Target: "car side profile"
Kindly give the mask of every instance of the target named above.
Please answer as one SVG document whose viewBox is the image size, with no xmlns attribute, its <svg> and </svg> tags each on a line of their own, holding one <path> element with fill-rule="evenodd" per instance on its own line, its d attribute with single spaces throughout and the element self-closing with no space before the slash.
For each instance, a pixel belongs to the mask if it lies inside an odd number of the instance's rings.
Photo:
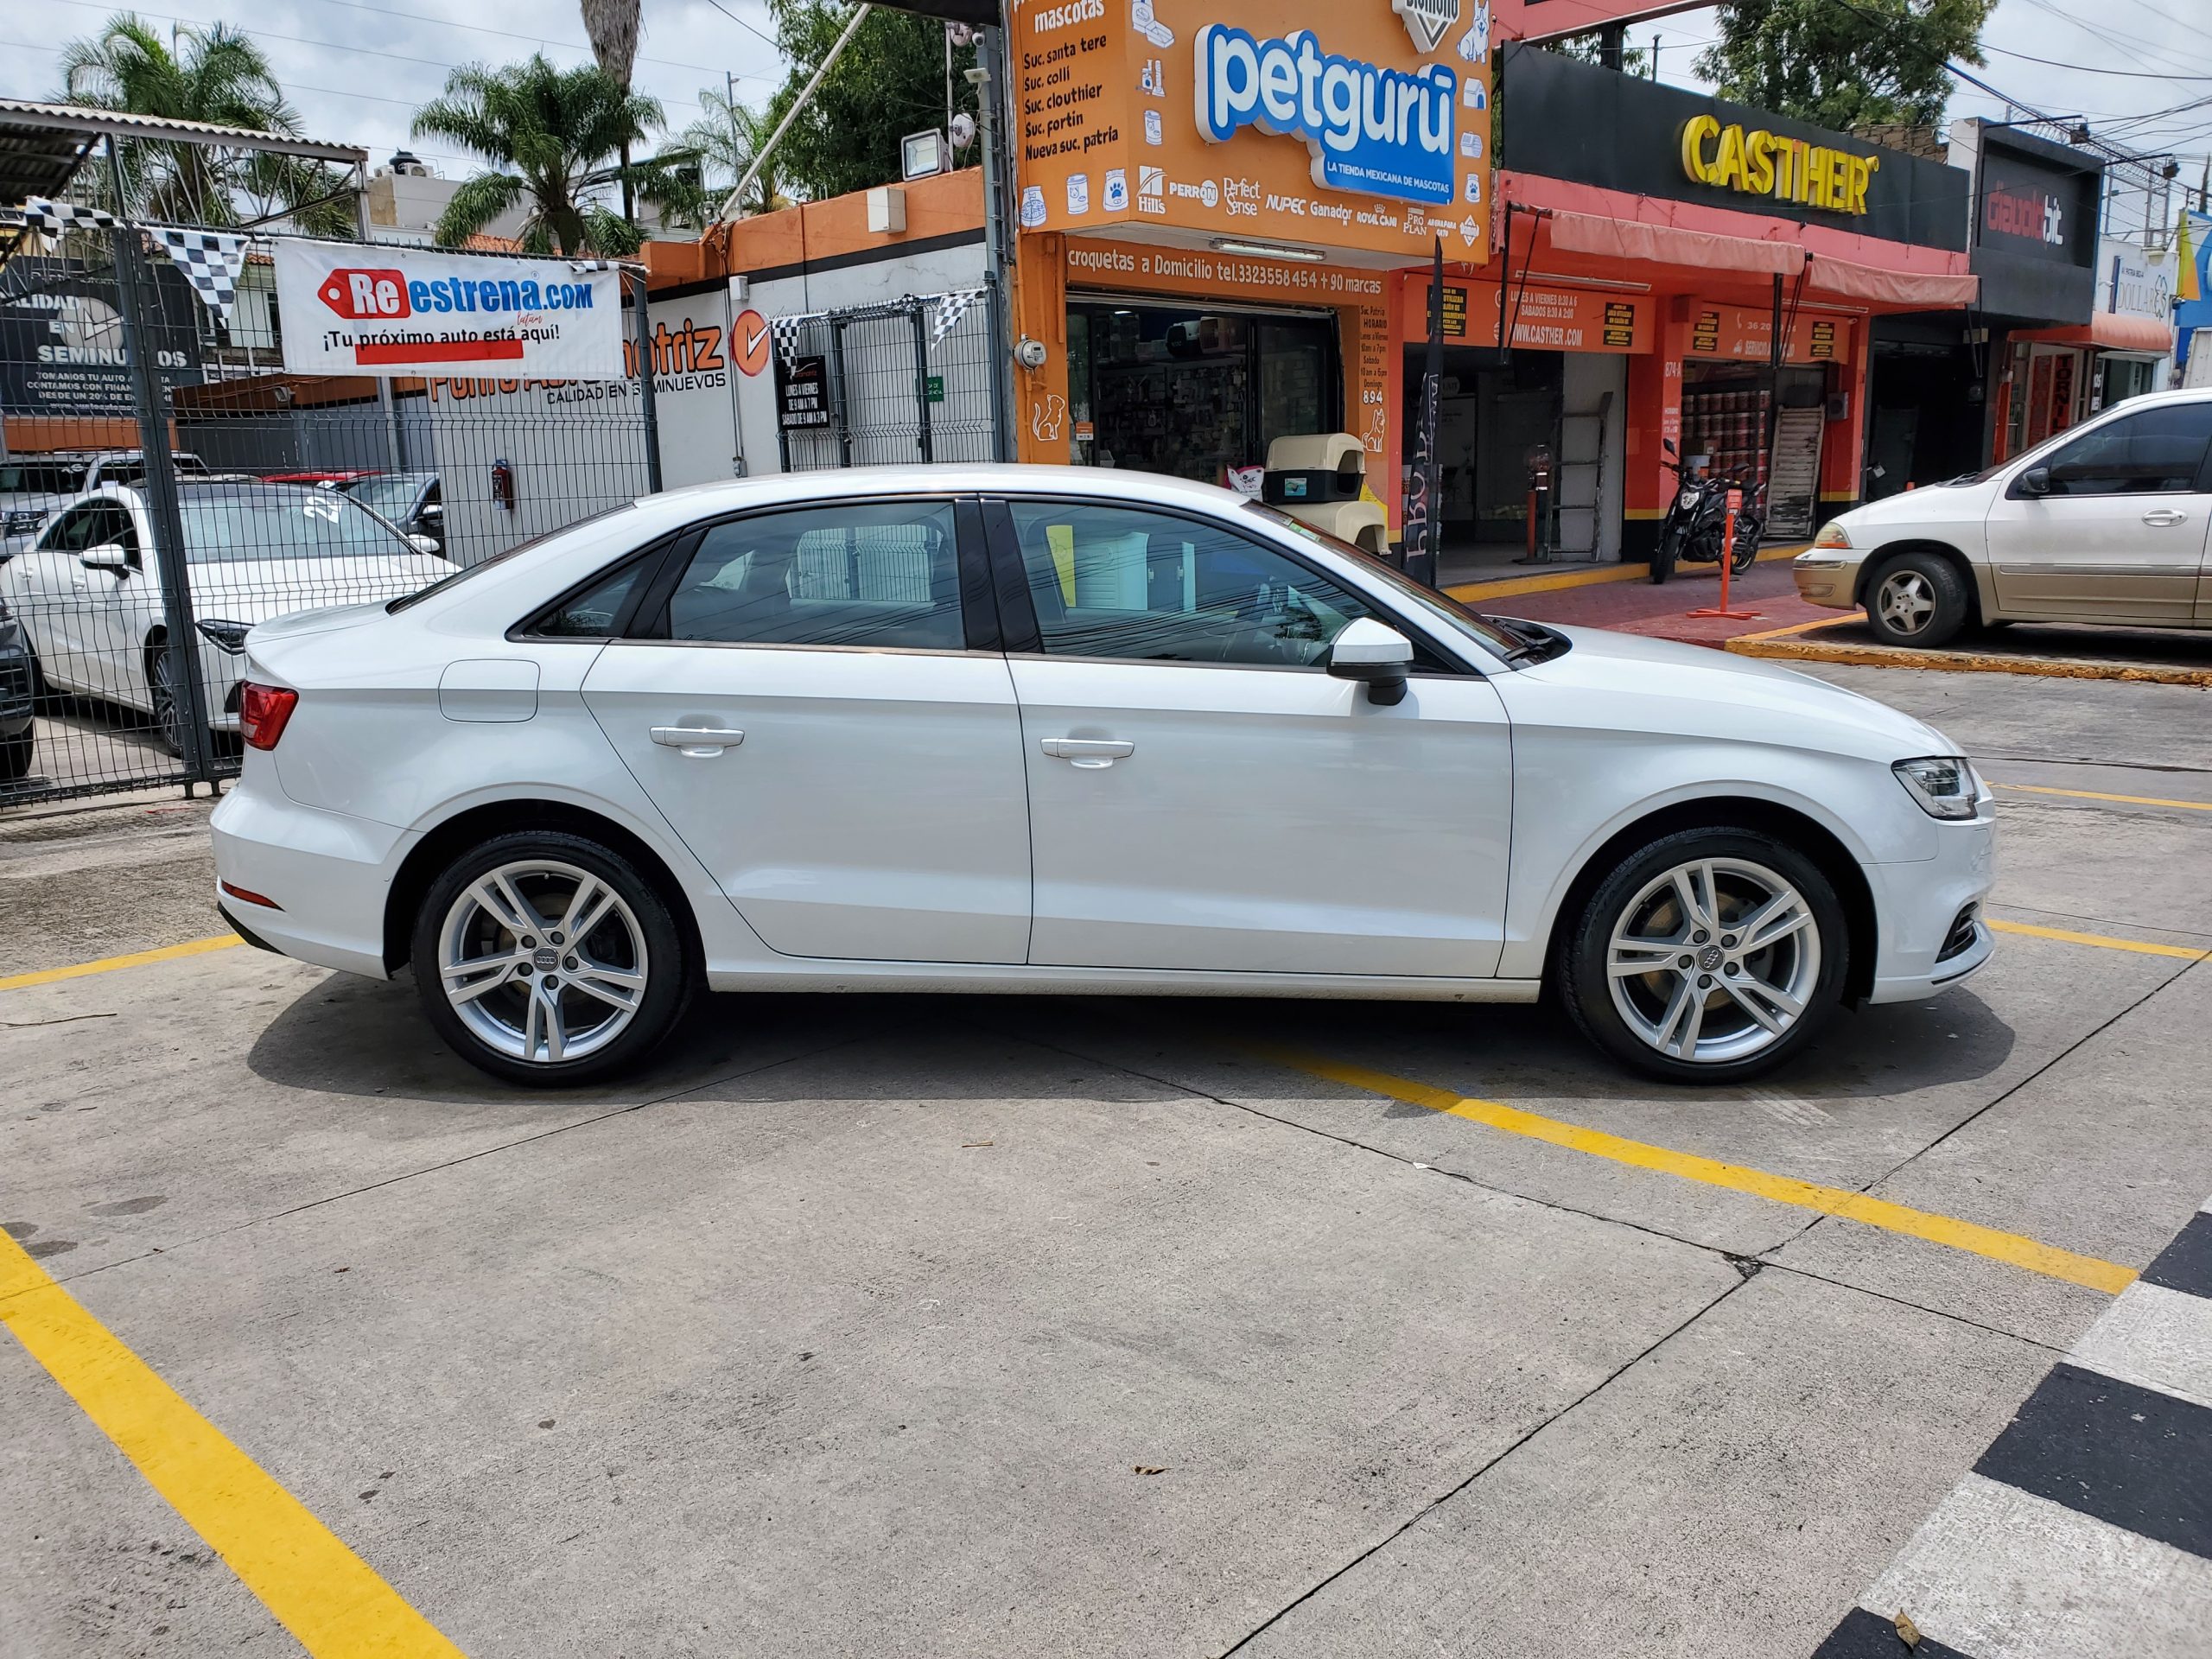
<svg viewBox="0 0 2212 1659">
<path fill-rule="evenodd" d="M 1891 645 L 1942 646 L 1974 623 L 2053 622 L 2212 628 L 2212 391 L 2196 389 L 2132 397 L 2023 454 L 1979 474 L 1884 498 L 1839 514 L 1792 564 L 1800 595 L 1818 606 L 1865 609 L 1872 632 Z"/>
<path fill-rule="evenodd" d="M 272 620 L 246 636 L 243 776 L 213 816 L 219 906 L 253 944 L 375 978 L 412 969 L 429 1020 L 459 1054 L 521 1084 L 575 1083 L 638 1064 L 696 991 L 885 989 L 1281 995 L 1528 1003 L 1550 988 L 1604 1049 L 1654 1076 L 1694 1082 L 1751 1077 L 1797 1052 L 1838 1003 L 1927 997 L 1986 961 L 1993 821 L 1988 791 L 1941 734 L 1881 705 L 1772 665 L 1649 639 L 1480 617 L 1275 510 L 1202 484 L 1090 469 L 940 466 L 777 476 L 681 490 L 627 505 L 395 601 Z"/>
</svg>

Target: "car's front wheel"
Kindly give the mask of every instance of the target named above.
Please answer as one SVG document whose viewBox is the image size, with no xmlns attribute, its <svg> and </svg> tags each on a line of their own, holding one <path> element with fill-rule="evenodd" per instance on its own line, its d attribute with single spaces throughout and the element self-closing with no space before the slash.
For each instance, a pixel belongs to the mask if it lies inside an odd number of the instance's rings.
<svg viewBox="0 0 2212 1659">
<path fill-rule="evenodd" d="M 1965 579 L 1948 558 L 1929 551 L 1907 551 L 1887 558 L 1873 573 L 1866 589 L 1865 607 L 1872 633 L 1882 643 L 1897 646 L 1934 648 L 1946 644 L 1957 636 L 1970 619 L 1970 596 Z"/>
<path fill-rule="evenodd" d="M 12 738 L 0 739 L 0 785 L 18 782 L 28 775 L 31 769 L 35 748 L 35 728 L 33 725 Z"/>
<path fill-rule="evenodd" d="M 677 923 L 654 886 L 621 853 L 583 836 L 560 831 L 529 831 L 496 836 L 457 858 L 429 887 L 415 925 L 411 954 L 421 996 L 431 1023 L 460 1055 L 494 1076 L 535 1087 L 585 1083 L 636 1064 L 664 1037 L 690 997 L 692 974 Z"/>
<path fill-rule="evenodd" d="M 1687 830 L 1664 836 L 1624 861 L 1592 892 L 1570 928 L 1557 972 L 1559 988 L 1574 1020 L 1599 1046 L 1635 1068 L 1669 1082 L 1719 1083 L 1748 1078 L 1781 1065 L 1811 1039 L 1840 1000 L 1848 960 L 1847 927 L 1834 886 L 1811 859 L 1771 836 L 1745 828 Z"/>
</svg>

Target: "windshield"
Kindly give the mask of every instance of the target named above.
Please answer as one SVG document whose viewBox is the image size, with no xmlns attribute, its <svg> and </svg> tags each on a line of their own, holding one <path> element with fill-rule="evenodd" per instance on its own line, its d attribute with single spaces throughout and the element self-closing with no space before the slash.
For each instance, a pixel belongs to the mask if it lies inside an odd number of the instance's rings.
<svg viewBox="0 0 2212 1659">
<path fill-rule="evenodd" d="M 416 500 L 430 475 L 421 474 L 380 474 L 348 481 L 336 486 L 345 493 L 386 518 L 397 520 L 410 513 Z"/>
<path fill-rule="evenodd" d="M 1443 593 L 1422 587 L 1385 562 L 1356 546 L 1319 530 L 1273 506 L 1253 499 L 1245 507 L 1265 519 L 1359 563 L 1366 572 L 1388 584 L 1395 598 L 1443 632 L 1473 639 L 1497 655 L 1510 655 L 1527 642 Z"/>
<path fill-rule="evenodd" d="M 48 462 L 0 466 L 0 493 L 29 493 L 72 494 L 82 489 L 86 468 L 80 464 L 73 466 Z"/>
<path fill-rule="evenodd" d="M 377 516 L 336 493 L 281 486 L 243 485 L 181 489 L 178 495 L 188 560 L 193 564 L 403 555 L 413 552 L 412 545 Z"/>
</svg>

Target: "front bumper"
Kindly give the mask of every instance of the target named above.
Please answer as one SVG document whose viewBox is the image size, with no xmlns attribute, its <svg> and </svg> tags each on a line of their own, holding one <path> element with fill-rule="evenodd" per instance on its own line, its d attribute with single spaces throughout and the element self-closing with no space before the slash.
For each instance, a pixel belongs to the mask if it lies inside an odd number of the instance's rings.
<svg viewBox="0 0 2212 1659">
<path fill-rule="evenodd" d="M 1990 958 L 1994 938 L 1980 912 L 1993 884 L 1995 826 L 1993 804 L 1985 800 L 1975 820 L 1937 824 L 1938 849 L 1933 858 L 1909 862 L 1865 866 L 1876 909 L 1878 938 L 1874 984 L 1868 1001 L 1879 1004 L 1929 997 L 1971 976 Z M 1963 950 L 1955 949 L 1954 929 L 1968 906 L 1973 907 L 1972 941 Z"/>
<path fill-rule="evenodd" d="M 1862 560 L 1858 551 L 1848 550 L 1820 550 L 1796 556 L 1790 568 L 1801 598 L 1810 603 L 1837 609 L 1854 609 Z"/>
</svg>

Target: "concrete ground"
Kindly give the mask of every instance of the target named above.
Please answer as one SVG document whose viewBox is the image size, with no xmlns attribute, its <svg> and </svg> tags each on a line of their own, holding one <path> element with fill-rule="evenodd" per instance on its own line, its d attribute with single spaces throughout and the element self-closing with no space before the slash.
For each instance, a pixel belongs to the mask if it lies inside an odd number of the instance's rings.
<svg viewBox="0 0 2212 1659">
<path fill-rule="evenodd" d="M 1935 721 L 2004 785 L 1997 918 L 2018 925 L 1986 972 L 1938 1001 L 1847 1014 L 1793 1071 L 1745 1090 L 1663 1090 L 1598 1061 L 1549 1010 L 1046 998 L 707 998 L 650 1070 L 618 1088 L 531 1096 L 496 1088 L 435 1042 L 408 985 L 351 980 L 240 948 L 0 990 L 0 1219 L 46 1272 L 451 1640 L 469 1654 L 1678 1656 L 1809 1654 L 2111 1296 L 2067 1277 L 1493 1127 L 1329 1078 L 1355 1066 L 1689 1154 L 1856 1192 L 2137 1269 L 2212 1190 L 2201 1033 L 2212 1020 L 2211 721 L 2196 689 L 1840 668 L 1826 676 Z M 0 1349 L 0 1656 L 299 1651 L 292 1638 L 21 1344 Z M 0 824 L 1 978 L 213 932 L 199 809 L 144 802 Z"/>
</svg>

